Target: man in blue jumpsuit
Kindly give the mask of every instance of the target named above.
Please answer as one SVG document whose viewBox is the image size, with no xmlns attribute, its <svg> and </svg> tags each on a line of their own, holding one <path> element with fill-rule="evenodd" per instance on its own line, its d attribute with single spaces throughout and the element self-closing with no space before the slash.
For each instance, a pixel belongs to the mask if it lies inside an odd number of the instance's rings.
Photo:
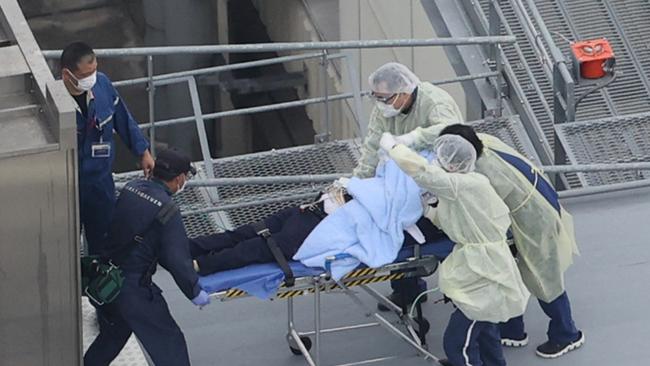
<svg viewBox="0 0 650 366">
<path fill-rule="evenodd" d="M 166 220 L 158 220 L 160 213 L 172 199 L 172 195 L 182 190 L 191 171 L 190 160 L 182 154 L 167 149 L 159 152 L 152 180 L 140 180 L 129 182 L 121 192 L 115 208 L 115 215 L 109 232 L 105 255 L 121 268 L 125 279 L 120 293 L 114 302 L 98 307 L 100 333 L 84 356 L 84 364 L 88 366 L 107 365 L 117 356 L 133 332 L 157 366 L 181 366 L 190 364 L 184 335 L 171 315 L 161 290 L 151 279 L 157 264 L 169 271 L 183 294 L 196 305 L 201 307 L 209 303 L 209 296 L 198 286 L 198 276 L 192 266 L 188 241 L 179 210 L 172 204 Z"/>
<path fill-rule="evenodd" d="M 123 101 L 107 76 L 97 70 L 97 60 L 91 47 L 81 42 L 75 42 L 65 47 L 60 60 L 62 78 L 67 89 L 77 103 L 77 127 L 78 149 L 80 222 L 84 229 L 89 255 L 98 254 L 102 250 L 115 203 L 114 184 L 112 177 L 112 165 L 115 155 L 114 151 L 113 130 L 117 133 L 133 153 L 139 157 L 145 176 L 149 176 L 154 166 L 154 161 L 148 149 L 149 145 Z"/>
</svg>

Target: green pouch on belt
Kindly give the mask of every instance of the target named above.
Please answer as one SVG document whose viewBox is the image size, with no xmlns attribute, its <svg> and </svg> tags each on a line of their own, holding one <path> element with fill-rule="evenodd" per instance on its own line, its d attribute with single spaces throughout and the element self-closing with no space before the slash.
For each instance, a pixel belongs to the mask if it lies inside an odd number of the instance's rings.
<svg viewBox="0 0 650 366">
<path fill-rule="evenodd" d="M 81 257 L 82 287 L 82 293 L 97 305 L 103 305 L 113 302 L 119 294 L 124 281 L 124 277 L 121 270 L 111 262 L 106 262 L 102 260 L 97 256 Z"/>
</svg>

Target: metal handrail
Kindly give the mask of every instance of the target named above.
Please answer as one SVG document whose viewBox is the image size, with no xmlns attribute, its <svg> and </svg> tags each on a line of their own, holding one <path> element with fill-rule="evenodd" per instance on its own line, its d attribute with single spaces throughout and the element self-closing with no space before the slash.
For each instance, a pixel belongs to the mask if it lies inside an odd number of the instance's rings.
<svg viewBox="0 0 650 366">
<path fill-rule="evenodd" d="M 207 187 L 230 186 L 255 185 L 286 184 L 315 183 L 319 183 L 332 182 L 337 179 L 343 177 L 350 177 L 351 173 L 338 173 L 336 174 L 315 174 L 299 175 L 259 176 L 228 178 L 192 179 L 187 182 L 187 187 Z M 650 170 L 650 162 L 636 162 L 634 163 L 624 163 L 610 164 L 606 163 L 598 164 L 553 165 L 549 166 L 542 166 L 541 169 L 546 173 L 590 172 L 617 171 L 631 171 Z M 120 189 L 127 183 L 116 183 L 116 188 Z"/>
<path fill-rule="evenodd" d="M 325 53 L 324 52 L 313 53 L 298 55 L 278 57 L 247 62 L 236 63 L 197 69 L 190 70 L 157 75 L 152 77 L 152 81 L 159 81 L 163 80 L 189 76 L 198 76 L 248 68 L 271 65 L 274 64 L 303 60 L 322 57 Z M 147 83 L 150 81 L 149 77 L 142 77 L 140 78 L 129 79 L 112 82 L 115 87 L 128 86 Z M 327 55 L 328 59 L 344 58 L 344 55 L 338 54 Z"/>
<path fill-rule="evenodd" d="M 616 183 L 599 186 L 593 186 L 581 188 L 576 188 L 564 191 L 558 192 L 559 197 L 564 199 L 605 193 L 609 193 L 640 188 L 650 187 L 650 180 L 645 179 L 643 180 L 639 180 L 620 183 Z"/>
<path fill-rule="evenodd" d="M 211 120 L 240 115 L 266 112 L 290 108 L 306 106 L 325 102 L 325 96 L 294 101 L 271 104 L 262 106 L 243 108 L 206 114 L 202 115 L 204 120 Z M 496 76 L 498 72 L 488 72 L 479 74 L 467 75 L 430 82 L 434 85 L 439 85 L 478 79 L 482 79 Z M 155 122 L 155 127 L 161 127 L 178 124 L 193 122 L 196 116 L 183 117 L 165 120 Z M 354 93 L 344 93 L 327 97 L 328 102 L 354 98 Z M 140 129 L 147 129 L 153 126 L 151 123 L 139 124 Z M 165 78 L 154 84 L 159 85 L 173 79 Z M 361 91 L 359 95 L 364 96 L 369 95 L 371 91 Z"/>
<path fill-rule="evenodd" d="M 560 49 L 556 44 L 550 32 L 546 26 L 544 21 L 535 4 L 533 0 L 525 0 L 527 3 L 533 17 L 539 28 L 539 32 L 544 41 L 548 47 L 554 62 L 559 62 L 566 63 L 566 59 L 563 53 Z"/>
<path fill-rule="evenodd" d="M 324 50 L 388 48 L 397 47 L 449 46 L 489 44 L 511 44 L 516 42 L 516 36 L 488 36 L 486 37 L 460 37 L 456 38 L 450 37 L 441 38 L 419 39 L 376 40 L 350 41 L 304 42 L 290 42 L 247 44 L 223 45 L 170 46 L 149 47 L 112 48 L 94 50 L 96 55 L 104 57 L 147 56 L 155 56 L 185 54 L 243 53 L 253 53 L 264 52 Z M 41 52 L 45 58 L 55 58 L 60 57 L 62 50 L 45 50 Z"/>
<path fill-rule="evenodd" d="M 592 172 L 615 171 L 627 171 L 650 170 L 650 162 L 635 162 L 633 163 L 608 163 L 561 165 L 545 166 L 542 167 L 543 171 L 549 173 L 568 173 L 585 172 L 583 173 Z"/>
</svg>

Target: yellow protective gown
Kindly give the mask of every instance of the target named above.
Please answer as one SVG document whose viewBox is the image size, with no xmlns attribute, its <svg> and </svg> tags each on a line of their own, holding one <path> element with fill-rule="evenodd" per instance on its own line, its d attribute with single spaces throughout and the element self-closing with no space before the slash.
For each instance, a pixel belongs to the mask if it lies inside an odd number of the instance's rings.
<svg viewBox="0 0 650 366">
<path fill-rule="evenodd" d="M 518 252 L 518 266 L 525 284 L 534 296 L 547 303 L 553 301 L 565 291 L 564 282 L 564 272 L 572 263 L 572 255 L 578 252 L 574 233 L 572 216 L 562 208 L 560 215 L 521 173 L 490 149 L 498 150 L 518 157 L 533 165 L 519 153 L 494 136 L 483 134 L 478 134 L 485 147 L 483 154 L 476 162 L 476 171 L 486 176 L 498 194 L 511 210 L 512 232 Z"/>
<path fill-rule="evenodd" d="M 400 113 L 397 117 L 385 118 L 376 106 L 372 110 L 368 128 L 368 133 L 361 148 L 361 156 L 358 164 L 353 173 L 355 177 L 364 178 L 373 177 L 379 160 L 378 152 L 381 135 L 385 132 L 389 132 L 394 135 L 401 135 L 417 130 L 415 144 L 420 144 L 424 141 L 432 141 L 446 125 L 458 123 L 462 123 L 463 117 L 457 104 L 446 91 L 427 82 L 420 82 L 418 86 L 417 97 L 408 114 Z"/>
<path fill-rule="evenodd" d="M 433 223 L 446 233 L 456 244 L 452 252 L 440 266 L 439 277 L 439 285 L 442 292 L 469 318 L 476 321 L 503 322 L 524 313 L 529 294 L 522 280 L 514 260 L 506 242 L 506 232 L 510 225 L 509 212 L 507 207 L 494 190 L 485 176 L 474 172 L 466 173 L 449 173 L 434 164 L 429 164 L 427 160 L 403 145 L 398 145 L 389 151 L 390 157 L 423 188 L 437 195 L 439 202 L 437 208 L 426 213 Z"/>
</svg>

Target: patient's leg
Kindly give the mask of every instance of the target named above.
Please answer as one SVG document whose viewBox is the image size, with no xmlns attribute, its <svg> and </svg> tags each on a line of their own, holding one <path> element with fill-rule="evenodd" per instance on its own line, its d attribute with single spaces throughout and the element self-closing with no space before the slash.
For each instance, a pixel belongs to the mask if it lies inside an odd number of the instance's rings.
<svg viewBox="0 0 650 366">
<path fill-rule="evenodd" d="M 276 262 L 264 238 L 255 235 L 228 247 L 224 247 L 219 251 L 212 251 L 208 254 L 196 258 L 199 269 L 199 274 L 203 275 L 216 272 L 245 266 L 251 264 Z M 305 212 L 292 208 L 281 212 L 266 219 L 265 221 L 273 239 L 284 255 L 287 260 L 291 259 L 305 239 L 322 219 L 310 212 Z"/>
<path fill-rule="evenodd" d="M 199 268 L 198 274 L 205 275 L 225 270 L 243 267 L 250 264 L 274 262 L 274 258 L 264 239 L 258 236 L 240 242 L 229 248 L 225 248 L 219 251 L 212 251 L 207 254 L 195 258 Z"/>
<path fill-rule="evenodd" d="M 210 252 L 214 251 L 218 252 L 228 248 L 232 248 L 241 242 L 254 238 L 258 236 L 252 225 L 242 225 L 235 229 L 215 234 L 198 237 L 190 240 L 190 253 L 193 258 L 208 254 Z M 277 232 L 281 230 L 287 220 L 301 211 L 298 207 L 288 207 L 264 218 L 265 226 L 272 232 Z"/>
<path fill-rule="evenodd" d="M 243 241 L 258 236 L 251 225 L 243 225 L 234 230 L 210 235 L 202 236 L 192 239 L 189 242 L 191 256 L 194 258 L 207 254 L 213 251 L 220 251 L 227 248 L 231 248 Z"/>
</svg>

